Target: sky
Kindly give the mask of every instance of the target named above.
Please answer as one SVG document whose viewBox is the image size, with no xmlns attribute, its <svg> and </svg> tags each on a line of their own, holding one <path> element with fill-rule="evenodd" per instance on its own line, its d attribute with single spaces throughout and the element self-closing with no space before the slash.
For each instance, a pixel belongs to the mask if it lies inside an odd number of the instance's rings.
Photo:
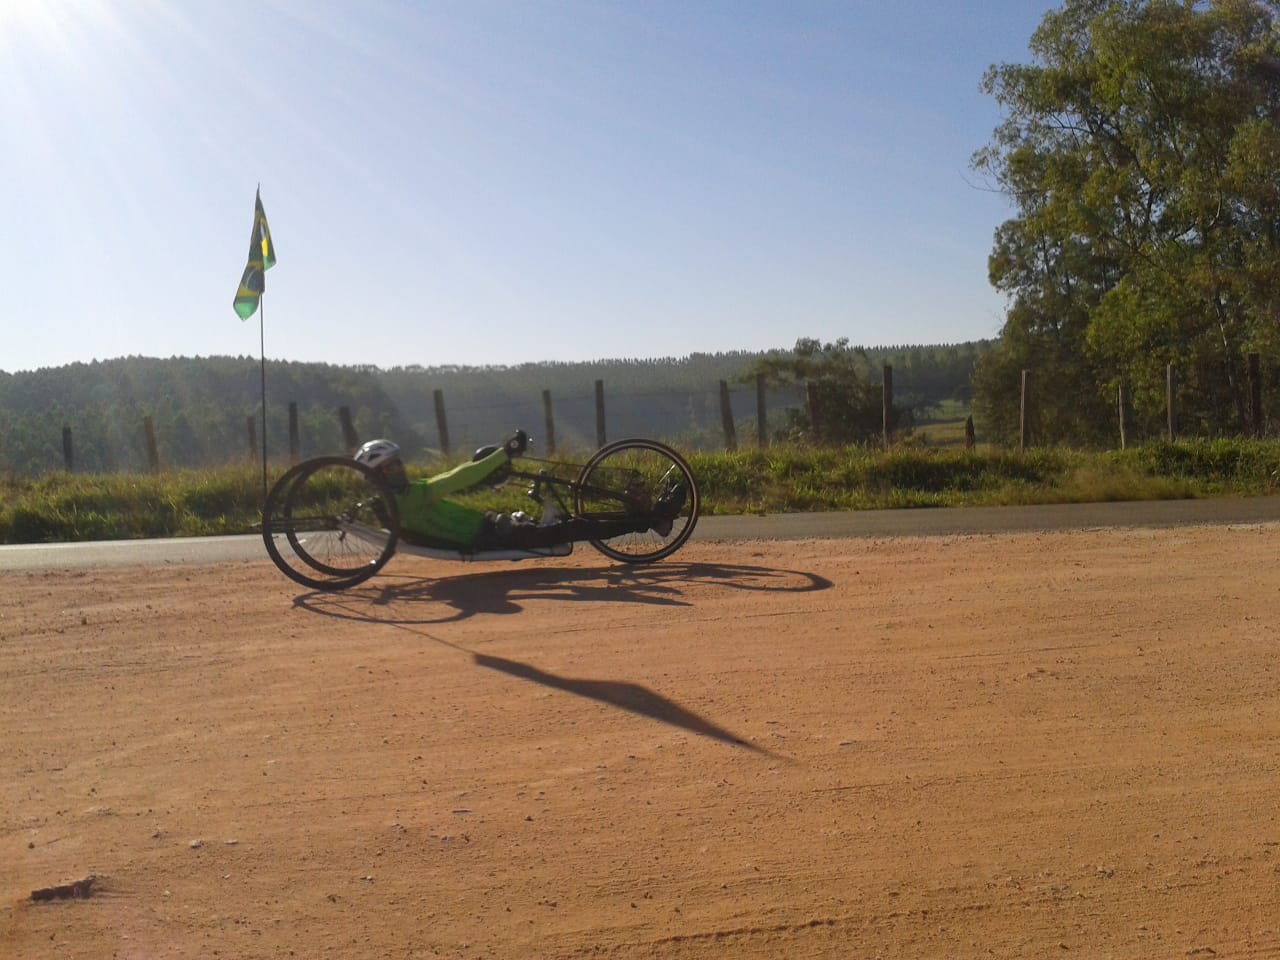
<svg viewBox="0 0 1280 960">
<path fill-rule="evenodd" d="M 502 365 L 786 349 L 803 337 L 871 346 L 951 343 L 997 336 L 1006 303 L 986 280 L 994 230 L 1013 209 L 969 164 L 1001 120 L 998 105 L 979 88 L 990 64 L 1029 61 L 1028 40 L 1053 2 L 1026 0 L 501 0 L 0 0 L 0 181 L 5 184 L 0 370 L 12 372 L 126 356 L 244 356 L 345 365 Z M 246 259 L 258 188 L 277 252 L 259 313 L 242 322 L 231 307 Z"/>
</svg>

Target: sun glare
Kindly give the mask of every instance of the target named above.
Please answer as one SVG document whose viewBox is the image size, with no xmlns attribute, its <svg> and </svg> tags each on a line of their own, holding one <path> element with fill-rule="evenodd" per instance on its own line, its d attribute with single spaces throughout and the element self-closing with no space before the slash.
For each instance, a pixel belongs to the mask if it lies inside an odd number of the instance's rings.
<svg viewBox="0 0 1280 960">
<path fill-rule="evenodd" d="M 0 46 L 33 43 L 44 46 L 58 46 L 64 34 L 69 31 L 74 32 L 101 22 L 108 14 L 105 0 L 0 0 Z"/>
<path fill-rule="evenodd" d="M 24 29 L 37 33 L 41 32 L 57 19 L 57 4 L 42 2 L 42 0 L 0 0 L 0 34 L 7 34 L 11 31 Z"/>
</svg>

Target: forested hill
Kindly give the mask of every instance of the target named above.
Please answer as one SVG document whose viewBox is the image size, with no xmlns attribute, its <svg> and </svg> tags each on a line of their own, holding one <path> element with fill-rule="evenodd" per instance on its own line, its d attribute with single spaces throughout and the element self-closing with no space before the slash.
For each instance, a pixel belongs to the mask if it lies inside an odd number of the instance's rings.
<svg viewBox="0 0 1280 960">
<path fill-rule="evenodd" d="M 274 463 L 287 457 L 289 405 L 297 404 L 302 456 L 347 451 L 337 410 L 348 408 L 360 439 L 384 436 L 398 440 L 413 460 L 425 459 L 439 444 L 435 400 L 438 391 L 444 403 L 451 447 L 458 452 L 503 437 L 519 426 L 540 437 L 544 429 L 543 391 L 550 392 L 558 446 L 588 448 L 595 444 L 595 383 L 602 381 L 609 439 L 642 434 L 709 449 L 722 443 L 718 382 L 730 382 L 733 413 L 749 436 L 755 434 L 756 392 L 742 377 L 766 352 L 731 352 L 652 360 L 610 360 L 586 363 L 547 362 L 507 367 L 402 367 L 387 369 L 276 361 L 266 362 L 268 449 Z M 168 358 L 129 357 L 12 374 L 0 372 L 0 470 L 35 476 L 64 467 L 64 429 L 70 428 L 74 470 L 88 472 L 147 469 L 149 461 L 145 424 L 149 419 L 163 466 L 210 467 L 250 456 L 249 421 L 260 431 L 262 366 L 252 357 Z M 991 344 L 988 340 L 954 345 L 867 349 L 865 376 L 879 383 L 884 363 L 892 365 L 897 403 L 920 411 L 945 399 L 968 399 L 974 362 Z M 769 394 L 770 419 L 798 399 L 784 390 Z"/>
</svg>

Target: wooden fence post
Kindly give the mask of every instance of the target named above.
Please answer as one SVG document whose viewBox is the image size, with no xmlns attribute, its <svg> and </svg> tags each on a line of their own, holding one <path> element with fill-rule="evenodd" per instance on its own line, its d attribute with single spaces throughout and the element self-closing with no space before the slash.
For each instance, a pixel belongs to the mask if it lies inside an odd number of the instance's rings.
<svg viewBox="0 0 1280 960">
<path fill-rule="evenodd" d="M 1260 358 L 1260 353 L 1252 352 L 1247 355 L 1250 403 L 1250 409 L 1253 437 L 1259 439 L 1264 435 L 1265 429 L 1262 401 L 1262 392 Z"/>
<path fill-rule="evenodd" d="M 816 385 L 811 381 L 806 383 L 806 400 L 810 422 L 810 426 L 815 442 L 821 436 L 821 410 Z"/>
<path fill-rule="evenodd" d="M 1029 415 L 1030 409 L 1030 399 L 1029 395 L 1031 384 L 1031 372 L 1024 368 L 1021 373 L 1020 427 L 1020 450 L 1025 453 L 1030 444 L 1030 419 Z"/>
<path fill-rule="evenodd" d="M 288 406 L 289 453 L 291 466 L 300 462 L 300 437 L 297 402 L 291 401 Z"/>
<path fill-rule="evenodd" d="M 435 389 L 433 395 L 435 414 L 441 452 L 446 457 L 450 456 L 451 448 L 443 393 L 442 389 Z"/>
<path fill-rule="evenodd" d="M 555 431 L 552 404 L 551 393 L 549 389 L 543 389 L 542 396 L 544 413 L 545 441 L 545 448 L 548 456 L 555 456 Z"/>
<path fill-rule="evenodd" d="M 247 428 L 249 459 L 250 463 L 257 463 L 258 454 L 255 419 L 251 414 L 247 419 Z"/>
<path fill-rule="evenodd" d="M 64 425 L 62 431 L 62 440 L 65 470 L 69 473 L 74 472 L 73 459 L 72 432 L 70 425 Z"/>
<path fill-rule="evenodd" d="M 1117 408 L 1119 428 L 1120 449 L 1124 450 L 1127 446 L 1127 436 L 1129 417 L 1129 409 L 1128 398 L 1125 385 L 1122 381 L 1118 386 L 1117 397 Z"/>
<path fill-rule="evenodd" d="M 965 445 L 966 449 L 971 450 L 976 446 L 976 433 L 972 415 L 968 415 L 965 422 Z"/>
<path fill-rule="evenodd" d="M 767 433 L 766 379 L 764 374 L 757 374 L 756 379 L 757 435 L 757 446 L 763 450 L 768 444 Z"/>
<path fill-rule="evenodd" d="M 737 448 L 736 431 L 732 410 L 729 388 L 726 380 L 720 379 L 719 384 L 719 394 L 720 412 L 726 450 L 730 452 L 736 452 Z"/>
<path fill-rule="evenodd" d="M 359 438 L 354 426 L 350 408 L 344 405 L 339 407 L 338 412 L 344 444 L 348 450 L 355 451 L 360 445 Z"/>
<path fill-rule="evenodd" d="M 885 364 L 883 368 L 882 391 L 882 409 L 883 443 L 886 450 L 890 447 L 892 439 L 893 374 L 891 365 Z"/>
<path fill-rule="evenodd" d="M 597 379 L 595 383 L 595 400 L 597 447 L 603 447 L 607 442 L 607 435 L 605 417 L 604 394 L 604 385 L 603 380 Z"/>
<path fill-rule="evenodd" d="M 150 415 L 145 415 L 143 421 L 144 432 L 150 470 L 154 473 L 158 473 L 160 468 L 160 461 L 153 421 Z"/>
<path fill-rule="evenodd" d="M 1169 442 L 1175 442 L 1177 434 L 1176 402 L 1176 374 L 1174 364 L 1167 364 L 1166 377 L 1167 432 Z"/>
</svg>

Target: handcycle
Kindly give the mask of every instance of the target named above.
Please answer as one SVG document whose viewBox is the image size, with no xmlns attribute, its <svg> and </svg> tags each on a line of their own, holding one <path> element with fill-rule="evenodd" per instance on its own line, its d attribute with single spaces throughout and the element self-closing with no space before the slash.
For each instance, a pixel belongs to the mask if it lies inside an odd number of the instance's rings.
<svg viewBox="0 0 1280 960">
<path fill-rule="evenodd" d="M 262 535 L 267 552 L 280 571 L 300 585 L 331 592 L 352 587 L 374 576 L 398 552 L 421 557 L 461 561 L 512 560 L 570 555 L 575 541 L 569 539 L 546 547 L 474 549 L 425 538 L 401 528 L 397 498 L 383 474 L 350 457 L 329 454 L 300 462 L 282 475 L 267 494 L 262 516 Z M 581 464 L 519 456 L 501 476 L 501 482 L 528 481 L 527 496 L 536 504 L 529 516 L 534 523 L 552 525 L 563 519 L 616 520 L 647 516 L 661 497 L 677 484 L 684 484 L 684 503 L 665 534 L 652 529 L 585 541 L 610 559 L 629 564 L 654 562 L 675 553 L 692 535 L 700 510 L 700 494 L 691 469 L 678 453 L 659 441 L 635 438 L 607 443 Z"/>
</svg>

